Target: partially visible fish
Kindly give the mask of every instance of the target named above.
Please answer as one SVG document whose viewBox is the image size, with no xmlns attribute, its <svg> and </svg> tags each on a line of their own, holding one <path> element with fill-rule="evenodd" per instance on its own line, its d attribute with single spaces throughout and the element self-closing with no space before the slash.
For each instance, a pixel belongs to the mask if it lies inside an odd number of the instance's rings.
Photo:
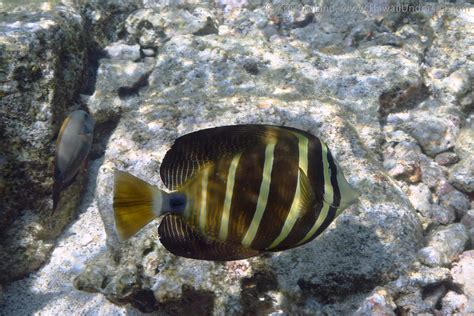
<svg viewBox="0 0 474 316">
<path fill-rule="evenodd" d="M 125 172 L 116 171 L 113 203 L 116 227 L 120 239 L 127 239 L 156 217 L 165 215 L 158 228 L 159 238 L 164 247 L 176 255 L 196 259 L 226 261 L 246 258 L 270 251 L 279 251 L 294 248 L 309 242 L 322 233 L 343 210 L 356 201 L 359 195 L 347 182 L 341 169 L 326 145 L 316 137 L 304 131 L 289 127 L 265 125 L 236 125 L 201 130 L 178 138 L 165 156 L 160 168 L 160 175 L 165 185 L 174 192 L 167 193 Z"/>
<path fill-rule="evenodd" d="M 81 166 L 85 161 L 91 148 L 95 121 L 91 115 L 81 110 L 76 110 L 69 115 L 64 121 L 61 127 L 56 144 L 56 148 L 54 170 L 53 201 L 53 210 L 56 209 L 59 199 L 60 192 L 71 183 L 78 172 Z"/>
</svg>

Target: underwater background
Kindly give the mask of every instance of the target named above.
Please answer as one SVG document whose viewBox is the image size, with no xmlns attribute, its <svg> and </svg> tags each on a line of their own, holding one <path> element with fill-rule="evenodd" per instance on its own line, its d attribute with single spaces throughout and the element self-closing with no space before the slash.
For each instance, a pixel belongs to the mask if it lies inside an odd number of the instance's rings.
<svg viewBox="0 0 474 316">
<path fill-rule="evenodd" d="M 283 315 L 346 314 L 369 315 L 474 313 L 474 111 L 474 1 L 317 0 L 313 1 L 190 1 L 156 0 L 2 1 L 0 10 L 0 315 L 60 314 L 115 315 L 167 314 L 222 315 L 261 314 Z M 222 262 L 193 260 L 175 256 L 159 244 L 156 219 L 130 240 L 120 244 L 114 230 L 112 207 L 114 169 L 124 170 L 164 190 L 159 174 L 161 161 L 175 139 L 193 131 L 217 126 L 248 123 L 283 125 L 307 131 L 327 143 L 349 182 L 361 195 L 359 202 L 346 209 L 316 240 L 297 248 L 238 261 Z M 62 121 L 74 110 L 83 109 L 95 118 L 94 136 L 87 167 L 81 168 L 72 184 L 62 191 L 57 209 L 53 211 L 52 197 L 55 143 Z"/>
</svg>

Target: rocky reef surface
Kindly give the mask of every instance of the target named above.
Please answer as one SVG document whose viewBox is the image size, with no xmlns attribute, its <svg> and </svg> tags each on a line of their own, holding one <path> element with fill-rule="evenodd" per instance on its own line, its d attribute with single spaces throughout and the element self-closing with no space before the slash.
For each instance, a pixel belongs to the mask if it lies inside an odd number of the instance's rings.
<svg viewBox="0 0 474 316">
<path fill-rule="evenodd" d="M 474 87 L 474 7 L 465 1 L 442 6 L 434 2 L 408 1 L 396 11 L 397 1 L 383 0 L 266 2 L 254 1 L 98 1 L 88 0 L 79 5 L 65 1 L 57 6 L 48 3 L 0 12 L 0 130 L 3 140 L 0 155 L 0 176 L 2 240 L 0 270 L 0 306 L 6 315 L 41 313 L 118 314 L 137 315 L 147 311 L 162 314 L 371 314 L 474 313 L 474 176 Z M 296 127 L 314 133 L 328 144 L 352 185 L 362 194 L 359 203 L 348 209 L 315 241 L 295 249 L 234 262 L 205 262 L 176 257 L 164 249 L 157 239 L 157 219 L 126 243 L 119 243 L 114 233 L 111 203 L 114 168 L 122 169 L 163 188 L 158 172 L 161 160 L 175 138 L 201 128 L 240 123 L 266 123 Z M 62 203 L 55 213 L 51 213 L 52 162 L 54 139 L 62 119 L 73 109 L 86 108 L 97 120 L 89 167 L 62 195 Z M 12 283 L 40 267 L 46 261 L 41 270 Z"/>
</svg>

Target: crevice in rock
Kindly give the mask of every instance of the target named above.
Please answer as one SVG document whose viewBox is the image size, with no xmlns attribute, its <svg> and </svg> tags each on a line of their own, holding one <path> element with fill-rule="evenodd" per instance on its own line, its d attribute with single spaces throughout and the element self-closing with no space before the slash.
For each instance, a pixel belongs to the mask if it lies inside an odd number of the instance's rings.
<svg viewBox="0 0 474 316">
<path fill-rule="evenodd" d="M 259 72 L 258 63 L 254 60 L 248 60 L 244 62 L 243 67 L 246 72 L 252 75 L 258 75 L 260 71 Z"/>
<path fill-rule="evenodd" d="M 81 92 L 79 93 L 86 95 L 92 95 L 95 91 L 96 82 L 97 78 L 97 73 L 99 66 L 99 60 L 106 56 L 105 52 L 100 48 L 96 42 L 91 41 L 88 46 L 87 59 L 87 65 L 84 70 L 84 79 L 82 83 Z"/>
<path fill-rule="evenodd" d="M 93 144 L 91 150 L 89 154 L 89 160 L 95 160 L 103 156 L 107 147 L 108 142 L 120 119 L 119 117 L 115 117 L 117 118 L 112 118 L 107 121 L 102 123 L 95 126 Z"/>
<path fill-rule="evenodd" d="M 419 104 L 430 97 L 430 91 L 423 83 L 414 85 L 407 82 L 390 90 L 383 92 L 379 97 L 379 110 L 381 125 L 385 125 L 388 114 L 409 110 L 415 108 Z"/>
<path fill-rule="evenodd" d="M 213 313 L 215 296 L 212 291 L 197 290 L 189 286 L 183 285 L 181 298 L 177 300 L 172 300 L 165 303 L 159 303 L 156 299 L 152 290 L 146 289 L 136 289 L 133 293 L 122 299 L 118 299 L 108 296 L 109 300 L 115 303 L 122 305 L 129 303 L 134 307 L 144 313 L 151 313 L 155 311 L 159 311 L 166 315 L 210 315 Z"/>
<path fill-rule="evenodd" d="M 193 35 L 198 36 L 202 36 L 214 34 L 218 34 L 218 30 L 216 26 L 216 24 L 212 19 L 211 17 L 207 17 L 204 27 L 193 33 Z"/>
<path fill-rule="evenodd" d="M 293 22 L 291 28 L 295 29 L 296 28 L 303 28 L 312 23 L 314 20 L 315 15 L 312 13 L 308 13 L 303 20 Z"/>
<path fill-rule="evenodd" d="M 278 288 L 278 283 L 276 275 L 269 271 L 257 271 L 252 277 L 243 279 L 241 282 L 241 304 L 243 311 L 243 315 L 268 314 L 272 312 L 272 299 L 268 296 L 267 292 L 277 290 Z"/>
<path fill-rule="evenodd" d="M 145 87 L 149 85 L 148 79 L 151 73 L 152 72 L 147 72 L 135 82 L 132 86 L 128 86 L 120 87 L 118 90 L 118 95 L 121 100 L 124 100 L 128 98 L 137 96 L 139 93 L 140 89 Z"/>
<path fill-rule="evenodd" d="M 297 284 L 305 295 L 312 296 L 316 298 L 320 302 L 324 304 L 330 304 L 342 301 L 349 296 L 358 293 L 370 292 L 373 288 L 373 284 L 379 284 L 380 280 L 374 282 L 374 278 L 368 280 L 362 276 L 355 276 L 351 279 L 348 279 L 344 276 L 335 273 L 330 275 L 331 281 L 326 284 L 313 283 L 303 279 L 298 280 Z M 331 284 L 338 284 L 339 286 L 335 287 L 331 286 Z"/>
<path fill-rule="evenodd" d="M 447 282 L 442 282 L 440 283 L 430 284 L 422 289 L 422 299 L 426 301 L 427 300 L 432 302 L 436 309 L 441 309 L 441 300 L 448 291 L 448 286 Z"/>
</svg>

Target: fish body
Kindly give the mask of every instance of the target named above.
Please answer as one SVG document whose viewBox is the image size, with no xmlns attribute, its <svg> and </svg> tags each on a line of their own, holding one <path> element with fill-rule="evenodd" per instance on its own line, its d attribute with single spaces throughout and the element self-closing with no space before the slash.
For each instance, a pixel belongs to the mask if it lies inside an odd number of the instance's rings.
<svg viewBox="0 0 474 316">
<path fill-rule="evenodd" d="M 76 110 L 71 113 L 64 121 L 62 125 L 57 139 L 56 146 L 54 170 L 53 205 L 54 210 L 57 205 L 60 191 L 72 182 L 74 178 L 77 174 L 81 166 L 85 161 L 91 148 L 95 121 L 91 115 L 81 110 Z"/>
<path fill-rule="evenodd" d="M 117 230 L 122 239 L 130 237 L 145 224 L 160 215 L 165 215 L 159 227 L 159 234 L 162 244 L 173 253 L 185 257 L 208 260 L 235 260 L 250 257 L 263 252 L 285 250 L 305 244 L 323 232 L 327 227 L 343 210 L 357 199 L 358 195 L 346 181 L 341 169 L 331 154 L 327 146 L 316 137 L 308 133 L 294 128 L 266 125 L 235 125 L 202 130 L 178 138 L 165 156 L 160 171 L 163 182 L 172 192 L 166 193 L 126 173 L 117 171 L 115 182 L 114 208 Z"/>
</svg>

